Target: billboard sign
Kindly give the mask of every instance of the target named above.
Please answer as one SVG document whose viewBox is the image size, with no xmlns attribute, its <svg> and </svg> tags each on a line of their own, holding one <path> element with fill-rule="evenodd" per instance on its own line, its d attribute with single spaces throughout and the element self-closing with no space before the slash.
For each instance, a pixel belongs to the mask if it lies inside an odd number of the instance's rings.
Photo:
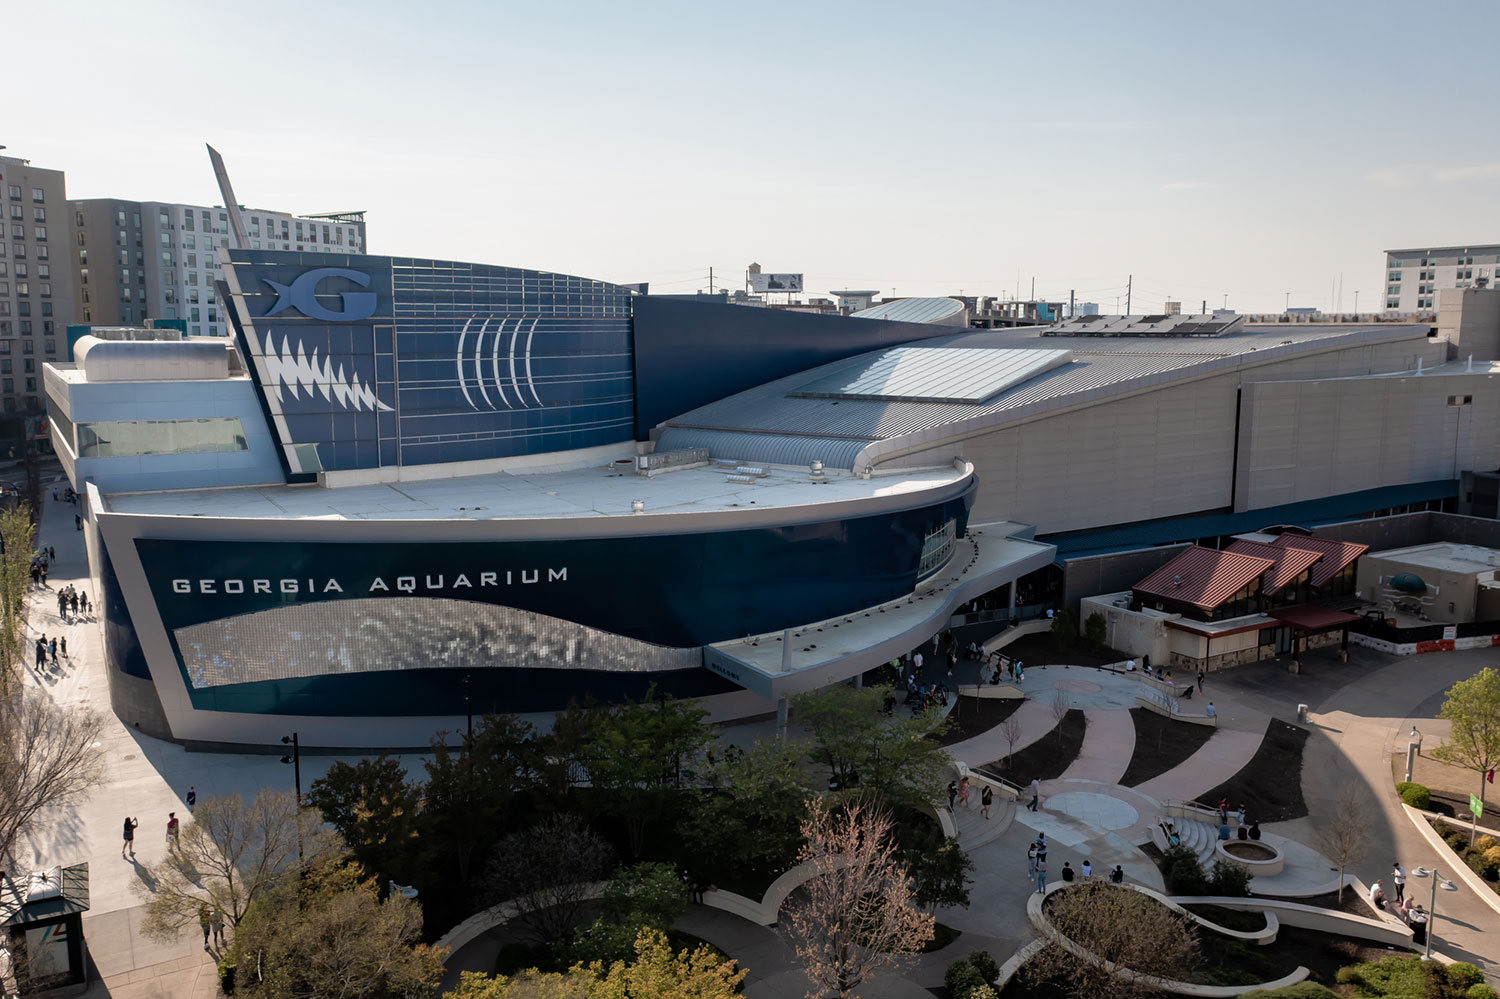
<svg viewBox="0 0 1500 999">
<path fill-rule="evenodd" d="M 755 293 L 780 292 L 795 292 L 799 293 L 803 291 L 803 273 L 753 273 L 748 275 L 751 291 Z"/>
</svg>

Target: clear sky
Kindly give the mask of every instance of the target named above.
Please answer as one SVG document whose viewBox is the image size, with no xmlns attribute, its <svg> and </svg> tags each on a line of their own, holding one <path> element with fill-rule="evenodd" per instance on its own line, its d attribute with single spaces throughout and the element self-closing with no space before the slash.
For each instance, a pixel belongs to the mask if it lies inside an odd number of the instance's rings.
<svg viewBox="0 0 1500 999">
<path fill-rule="evenodd" d="M 1494 124 L 1496 50 L 1492 15 L 1457 3 L 879 3 L 322 2 L 192 3 L 188 1 L 10 3 L 0 23 L 9 95 L 0 105 L 0 143 L 38 165 L 67 170 L 69 196 L 218 203 L 204 142 L 223 152 L 242 203 L 298 213 L 367 209 L 371 251 L 535 267 L 683 292 L 706 284 L 708 269 L 737 285 L 747 263 L 807 274 L 809 292 L 860 286 L 898 294 L 1016 294 L 1066 298 L 1070 288 L 1111 312 L 1133 273 L 1136 313 L 1159 307 L 1166 296 L 1250 311 L 1333 304 L 1332 285 L 1343 275 L 1343 309 L 1380 305 L 1385 248 L 1500 241 L 1500 131 Z"/>
</svg>

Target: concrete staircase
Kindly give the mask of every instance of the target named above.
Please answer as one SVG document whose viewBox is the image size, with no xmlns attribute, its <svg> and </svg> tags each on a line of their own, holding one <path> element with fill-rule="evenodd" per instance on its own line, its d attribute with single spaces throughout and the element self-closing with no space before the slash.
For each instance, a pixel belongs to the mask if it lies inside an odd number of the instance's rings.
<svg viewBox="0 0 1500 999">
<path fill-rule="evenodd" d="M 1016 814 L 1017 802 L 1013 799 L 997 795 L 991 809 L 990 819 L 986 820 L 980 814 L 979 796 L 977 792 L 972 794 L 970 807 L 966 808 L 961 804 L 956 804 L 952 816 L 959 842 L 966 852 L 970 852 L 1000 837 L 1010 826 Z"/>
<path fill-rule="evenodd" d="M 1166 816 L 1162 820 L 1172 822 L 1182 844 L 1193 851 L 1197 856 L 1200 864 L 1206 872 L 1218 858 L 1215 855 L 1215 845 L 1218 839 L 1218 829 L 1205 822 L 1189 819 Z M 1168 847 L 1166 835 L 1158 824 L 1152 831 L 1153 842 L 1164 852 Z"/>
</svg>

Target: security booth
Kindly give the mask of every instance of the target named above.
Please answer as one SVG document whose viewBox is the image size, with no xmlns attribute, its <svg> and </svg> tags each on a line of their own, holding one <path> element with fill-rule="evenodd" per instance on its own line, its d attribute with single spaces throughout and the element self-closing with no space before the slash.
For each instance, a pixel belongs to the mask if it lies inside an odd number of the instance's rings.
<svg viewBox="0 0 1500 999">
<path fill-rule="evenodd" d="M 82 993 L 87 983 L 87 961 L 83 943 L 82 917 L 89 908 L 89 865 L 85 863 L 67 867 L 57 867 L 36 871 L 22 879 L 0 878 L 0 926 L 11 954 L 15 984 L 22 994 L 63 989 Z"/>
</svg>

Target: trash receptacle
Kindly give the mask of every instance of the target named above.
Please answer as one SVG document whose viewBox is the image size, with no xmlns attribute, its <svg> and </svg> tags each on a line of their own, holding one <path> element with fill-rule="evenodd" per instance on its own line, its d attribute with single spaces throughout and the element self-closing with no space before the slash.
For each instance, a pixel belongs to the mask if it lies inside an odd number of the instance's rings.
<svg viewBox="0 0 1500 999">
<path fill-rule="evenodd" d="M 1302 724 L 1306 724 L 1308 720 L 1308 704 L 1299 704 L 1297 708 L 1297 721 Z"/>
</svg>

